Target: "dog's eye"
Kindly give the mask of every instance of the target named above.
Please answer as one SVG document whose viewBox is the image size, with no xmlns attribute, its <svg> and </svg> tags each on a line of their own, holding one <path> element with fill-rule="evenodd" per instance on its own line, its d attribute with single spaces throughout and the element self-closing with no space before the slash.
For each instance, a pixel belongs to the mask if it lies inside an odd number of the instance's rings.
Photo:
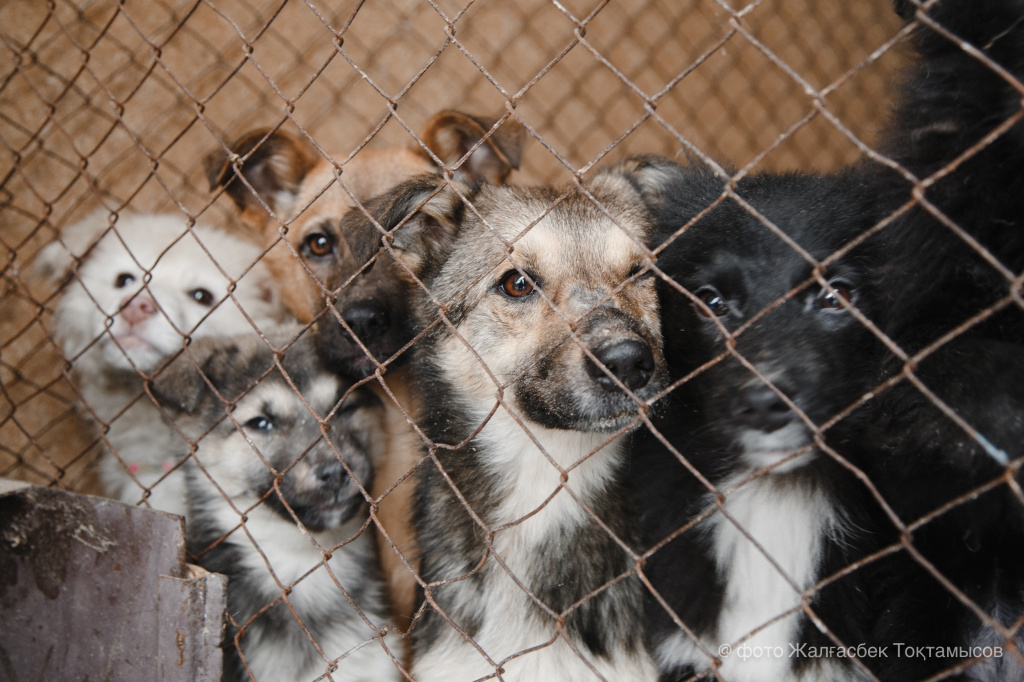
<svg viewBox="0 0 1024 682">
<path fill-rule="evenodd" d="M 115 282 L 115 287 L 119 289 L 132 284 L 136 280 L 135 276 L 129 273 L 121 273 L 116 276 Z"/>
<path fill-rule="evenodd" d="M 513 298 L 522 298 L 530 294 L 534 291 L 534 287 L 526 277 L 517 270 L 512 270 L 504 274 L 499 285 L 501 291 L 506 295 Z"/>
<path fill-rule="evenodd" d="M 706 286 L 696 290 L 695 295 L 700 301 L 704 303 L 704 306 L 696 306 L 698 312 L 706 317 L 710 317 L 708 310 L 713 316 L 722 317 L 728 314 L 730 310 L 729 306 L 724 298 L 716 288 L 710 286 Z"/>
<path fill-rule="evenodd" d="M 188 292 L 189 297 L 196 302 L 205 307 L 212 305 L 213 299 L 213 294 L 208 290 L 204 288 L 197 288 Z"/>
<path fill-rule="evenodd" d="M 274 423 L 267 417 L 263 415 L 260 415 L 249 420 L 242 426 L 248 430 L 254 430 L 266 433 L 274 429 Z"/>
<path fill-rule="evenodd" d="M 322 258 L 331 255 L 334 249 L 334 240 L 327 234 L 320 232 L 315 232 L 310 234 L 305 239 L 304 246 L 308 254 L 318 258 Z"/>
<path fill-rule="evenodd" d="M 844 309 L 852 302 L 854 295 L 852 287 L 845 282 L 837 281 L 828 283 L 834 291 L 824 290 L 818 300 L 818 308 L 826 310 L 840 310 Z"/>
</svg>

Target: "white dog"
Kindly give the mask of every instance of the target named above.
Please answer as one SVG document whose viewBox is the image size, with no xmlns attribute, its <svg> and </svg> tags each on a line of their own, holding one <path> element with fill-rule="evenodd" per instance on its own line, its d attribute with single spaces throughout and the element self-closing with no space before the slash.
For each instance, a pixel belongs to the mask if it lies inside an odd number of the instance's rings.
<svg viewBox="0 0 1024 682">
<path fill-rule="evenodd" d="M 43 248 L 36 260 L 37 273 L 55 282 L 71 278 L 56 307 L 52 329 L 73 369 L 75 384 L 86 412 L 101 426 L 109 452 L 100 465 L 100 477 L 108 495 L 132 504 L 144 499 L 152 508 L 178 514 L 185 513 L 184 483 L 178 467 L 190 452 L 189 443 L 164 419 L 160 409 L 146 393 L 145 382 L 191 338 L 245 334 L 276 326 L 287 319 L 276 284 L 260 261 L 260 249 L 217 229 L 198 225 L 189 230 L 182 215 L 121 214 L 111 228 L 110 214 L 101 211 L 64 230 L 59 240 Z"/>
</svg>

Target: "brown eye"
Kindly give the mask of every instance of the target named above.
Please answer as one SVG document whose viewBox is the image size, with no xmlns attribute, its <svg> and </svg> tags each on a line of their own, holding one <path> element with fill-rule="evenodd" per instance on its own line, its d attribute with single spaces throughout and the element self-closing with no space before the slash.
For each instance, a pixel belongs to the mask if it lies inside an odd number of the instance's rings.
<svg viewBox="0 0 1024 682">
<path fill-rule="evenodd" d="M 209 307 L 213 301 L 213 295 L 209 290 L 202 288 L 198 288 L 188 292 L 189 297 L 202 306 Z"/>
<path fill-rule="evenodd" d="M 506 295 L 513 298 L 521 298 L 531 294 L 534 290 L 534 286 L 529 281 L 526 276 L 515 270 L 511 270 L 503 276 L 499 286 L 501 291 Z"/>
<path fill-rule="evenodd" d="M 120 273 L 116 278 L 115 283 L 115 287 L 119 289 L 134 283 L 136 278 L 130 273 Z"/>
<path fill-rule="evenodd" d="M 334 240 L 329 236 L 321 232 L 315 232 L 307 236 L 304 243 L 307 251 L 311 255 L 320 258 L 330 255 L 334 248 Z"/>
<path fill-rule="evenodd" d="M 710 286 L 706 286 L 697 290 L 695 294 L 698 299 L 703 302 L 706 307 L 696 306 L 699 313 L 706 317 L 710 317 L 708 311 L 715 316 L 722 317 L 729 314 L 730 310 L 729 306 L 718 290 Z"/>
<path fill-rule="evenodd" d="M 837 281 L 828 283 L 834 291 L 824 290 L 819 299 L 819 308 L 827 310 L 840 310 L 846 308 L 853 299 L 853 289 L 846 283 Z"/>
</svg>

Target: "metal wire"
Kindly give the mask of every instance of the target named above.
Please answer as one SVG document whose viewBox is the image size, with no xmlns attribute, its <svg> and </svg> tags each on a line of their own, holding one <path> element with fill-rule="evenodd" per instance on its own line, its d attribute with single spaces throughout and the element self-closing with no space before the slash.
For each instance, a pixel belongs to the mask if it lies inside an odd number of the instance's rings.
<svg viewBox="0 0 1024 682">
<path fill-rule="evenodd" d="M 113 0 L 41 2 L 0 5 L 0 192 L 0 278 L 0 475 L 76 491 L 101 492 L 94 475 L 99 458 L 119 455 L 105 435 L 110 425 L 97 417 L 75 386 L 76 357 L 64 357 L 50 327 L 55 305 L 69 283 L 42 283 L 32 274 L 33 257 L 67 227 L 98 206 L 110 211 L 175 212 L 189 227 L 198 221 L 236 229 L 234 209 L 220 191 L 210 193 L 199 161 L 211 150 L 227 150 L 240 133 L 260 127 L 295 131 L 336 167 L 333 179 L 357 202 L 344 174 L 346 165 L 368 149 L 395 146 L 427 149 L 416 133 L 430 115 L 448 107 L 520 121 L 531 137 L 516 183 L 565 184 L 576 189 L 592 169 L 643 151 L 704 160 L 723 178 L 723 196 L 651 253 L 651 270 L 696 305 L 704 304 L 659 269 L 655 257 L 724 200 L 740 204 L 814 267 L 814 275 L 731 333 L 725 351 L 663 391 L 659 398 L 732 358 L 772 388 L 814 435 L 814 445 L 862 480 L 901 536 L 899 541 L 803 589 L 789 578 L 803 601 L 733 644 L 793 613 L 802 612 L 837 644 L 843 644 L 816 614 L 813 596 L 845 575 L 904 551 L 1004 640 L 1008 654 L 1024 663 L 1013 642 L 1021 621 L 1008 628 L 991 617 L 918 552 L 912 535 L 942 514 L 997 486 L 1008 486 L 1024 505 L 1018 482 L 1021 455 L 994 447 L 918 377 L 921 362 L 1001 310 L 1022 306 L 1021 278 L 934 205 L 924 191 L 993 143 L 1024 116 L 1019 112 L 930 178 L 917 178 L 877 152 L 873 143 L 885 120 L 908 28 L 903 28 L 885 0 L 857 3 L 817 3 L 810 0 L 762 0 L 744 5 L 723 0 L 641 0 L 626 3 L 538 0 L 512 2 L 391 0 L 326 3 L 292 0 L 162 0 L 134 6 Z M 913 199 L 1007 279 L 1008 294 L 926 348 L 908 354 L 854 307 L 851 312 L 902 362 L 902 370 L 823 423 L 816 423 L 737 350 L 737 339 L 775 309 L 809 287 L 829 287 L 823 269 L 912 208 L 911 204 L 820 263 L 736 193 L 737 182 L 760 170 L 831 170 L 865 156 L 898 169 L 914 186 Z M 901 383 L 910 383 L 1005 468 L 1005 473 L 918 519 L 900 519 L 867 475 L 826 444 L 826 435 L 844 417 Z M 618 537 L 634 568 L 613 582 L 638 574 L 666 610 L 672 610 L 643 573 L 644 563 L 666 544 L 716 513 L 723 515 L 785 576 L 777 561 L 730 515 L 723 502 L 734 489 L 717 489 L 652 423 L 646 404 L 618 383 L 638 404 L 637 419 L 607 441 L 636 425 L 650 430 L 705 487 L 714 503 L 663 541 L 639 554 Z M 363 489 L 372 511 L 363 532 L 377 531 L 410 573 L 417 570 L 377 517 L 378 506 L 421 466 L 443 467 L 436 452 L 459 445 L 431 443 L 383 377 L 398 356 L 377 362 L 377 372 L 361 384 L 377 385 L 424 441 L 426 456 L 397 480 L 386 482 L 378 498 Z M 532 516 L 490 528 L 449 478 L 453 491 L 485 535 L 488 555 L 559 627 L 557 635 L 537 649 L 565 640 L 561 626 L 572 611 L 553 612 L 516 576 L 493 545 L 495 534 Z M 297 261 L 301 255 L 287 242 L 288 216 L 277 216 L 282 227 L 277 241 L 261 245 L 261 259 L 282 242 Z M 305 629 L 288 596 L 295 585 L 277 581 L 282 593 L 249 621 L 282 601 Z M 506 406 L 503 390 L 513 381 L 486 368 L 498 395 L 492 413 Z M 329 302 L 306 328 L 330 318 L 352 332 L 336 306 Z M 562 480 L 541 508 L 560 492 L 577 497 L 565 484 L 570 472 L 544 452 Z M 565 343 L 577 343 L 594 363 L 570 319 L 547 301 L 566 324 Z M 438 608 L 432 590 L 444 584 L 415 575 L 429 607 Z M 438 300 L 440 322 L 461 339 L 445 301 Z M 344 660 L 331 660 L 307 630 L 328 674 Z M 498 661 L 480 649 L 501 679 L 502 666 L 532 649 Z M 304 264 L 302 269 L 328 298 L 333 292 Z M 231 532 L 248 534 L 246 509 L 236 509 L 240 522 Z M 671 613 L 679 629 L 704 649 L 686 622 Z M 975 54 L 1024 93 L 1024 88 L 980 53 Z M 405 631 L 390 624 L 374 630 L 386 647 L 385 634 Z M 707 650 L 709 672 L 720 679 L 715 653 Z M 138 502 L 144 505 L 151 491 L 139 483 Z M 578 498 L 579 505 L 611 534 L 601 519 Z M 239 622 L 235 644 L 244 639 L 247 623 Z M 288 470 L 276 472 L 275 495 Z M 333 583 L 358 607 L 334 573 Z M 321 547 L 325 565 L 336 547 Z M 402 353 L 423 339 L 430 329 L 420 332 Z M 329 415 L 318 418 L 326 440 Z M 147 388 L 135 401 L 154 400 Z"/>
</svg>

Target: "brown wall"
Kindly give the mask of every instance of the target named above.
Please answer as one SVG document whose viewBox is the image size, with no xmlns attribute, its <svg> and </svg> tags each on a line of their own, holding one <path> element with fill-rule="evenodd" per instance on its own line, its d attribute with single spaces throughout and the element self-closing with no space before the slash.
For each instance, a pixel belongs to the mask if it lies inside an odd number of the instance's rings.
<svg viewBox="0 0 1024 682">
<path fill-rule="evenodd" d="M 73 415 L 74 395 L 62 378 L 63 365 L 39 322 L 53 302 L 31 284 L 26 266 L 34 253 L 63 227 L 99 205 L 148 211 L 180 210 L 209 222 L 230 222 L 231 212 L 223 198 L 212 205 L 201 168 L 203 155 L 253 126 L 281 124 L 303 130 L 341 165 L 364 145 L 415 144 L 405 127 L 417 132 L 430 114 L 450 106 L 477 113 L 497 113 L 514 98 L 516 114 L 533 132 L 519 182 L 565 182 L 571 171 L 643 151 L 678 156 L 686 145 L 733 167 L 825 170 L 856 159 L 859 152 L 848 133 L 870 144 L 886 114 L 898 50 L 870 57 L 900 29 L 888 1 L 763 0 L 736 20 L 715 0 L 570 0 L 559 8 L 548 0 L 479 0 L 465 9 L 455 0 L 386 0 L 319 2 L 320 17 L 304 2 L 245 0 L 152 2 L 57 2 L 53 9 L 36 0 L 10 0 L 0 5 L 0 143 L 0 252 L 3 312 L 0 327 L 0 473 L 81 487 L 81 471 L 64 476 L 58 465 L 81 454 L 86 462 L 94 436 Z M 824 95 L 816 102 L 847 128 L 841 132 L 819 111 L 808 88 Z M 389 116 L 387 98 L 396 100 L 398 118 Z M 455 42 L 447 40 L 445 15 Z M 805 116 L 809 122 L 786 135 Z"/>
</svg>

